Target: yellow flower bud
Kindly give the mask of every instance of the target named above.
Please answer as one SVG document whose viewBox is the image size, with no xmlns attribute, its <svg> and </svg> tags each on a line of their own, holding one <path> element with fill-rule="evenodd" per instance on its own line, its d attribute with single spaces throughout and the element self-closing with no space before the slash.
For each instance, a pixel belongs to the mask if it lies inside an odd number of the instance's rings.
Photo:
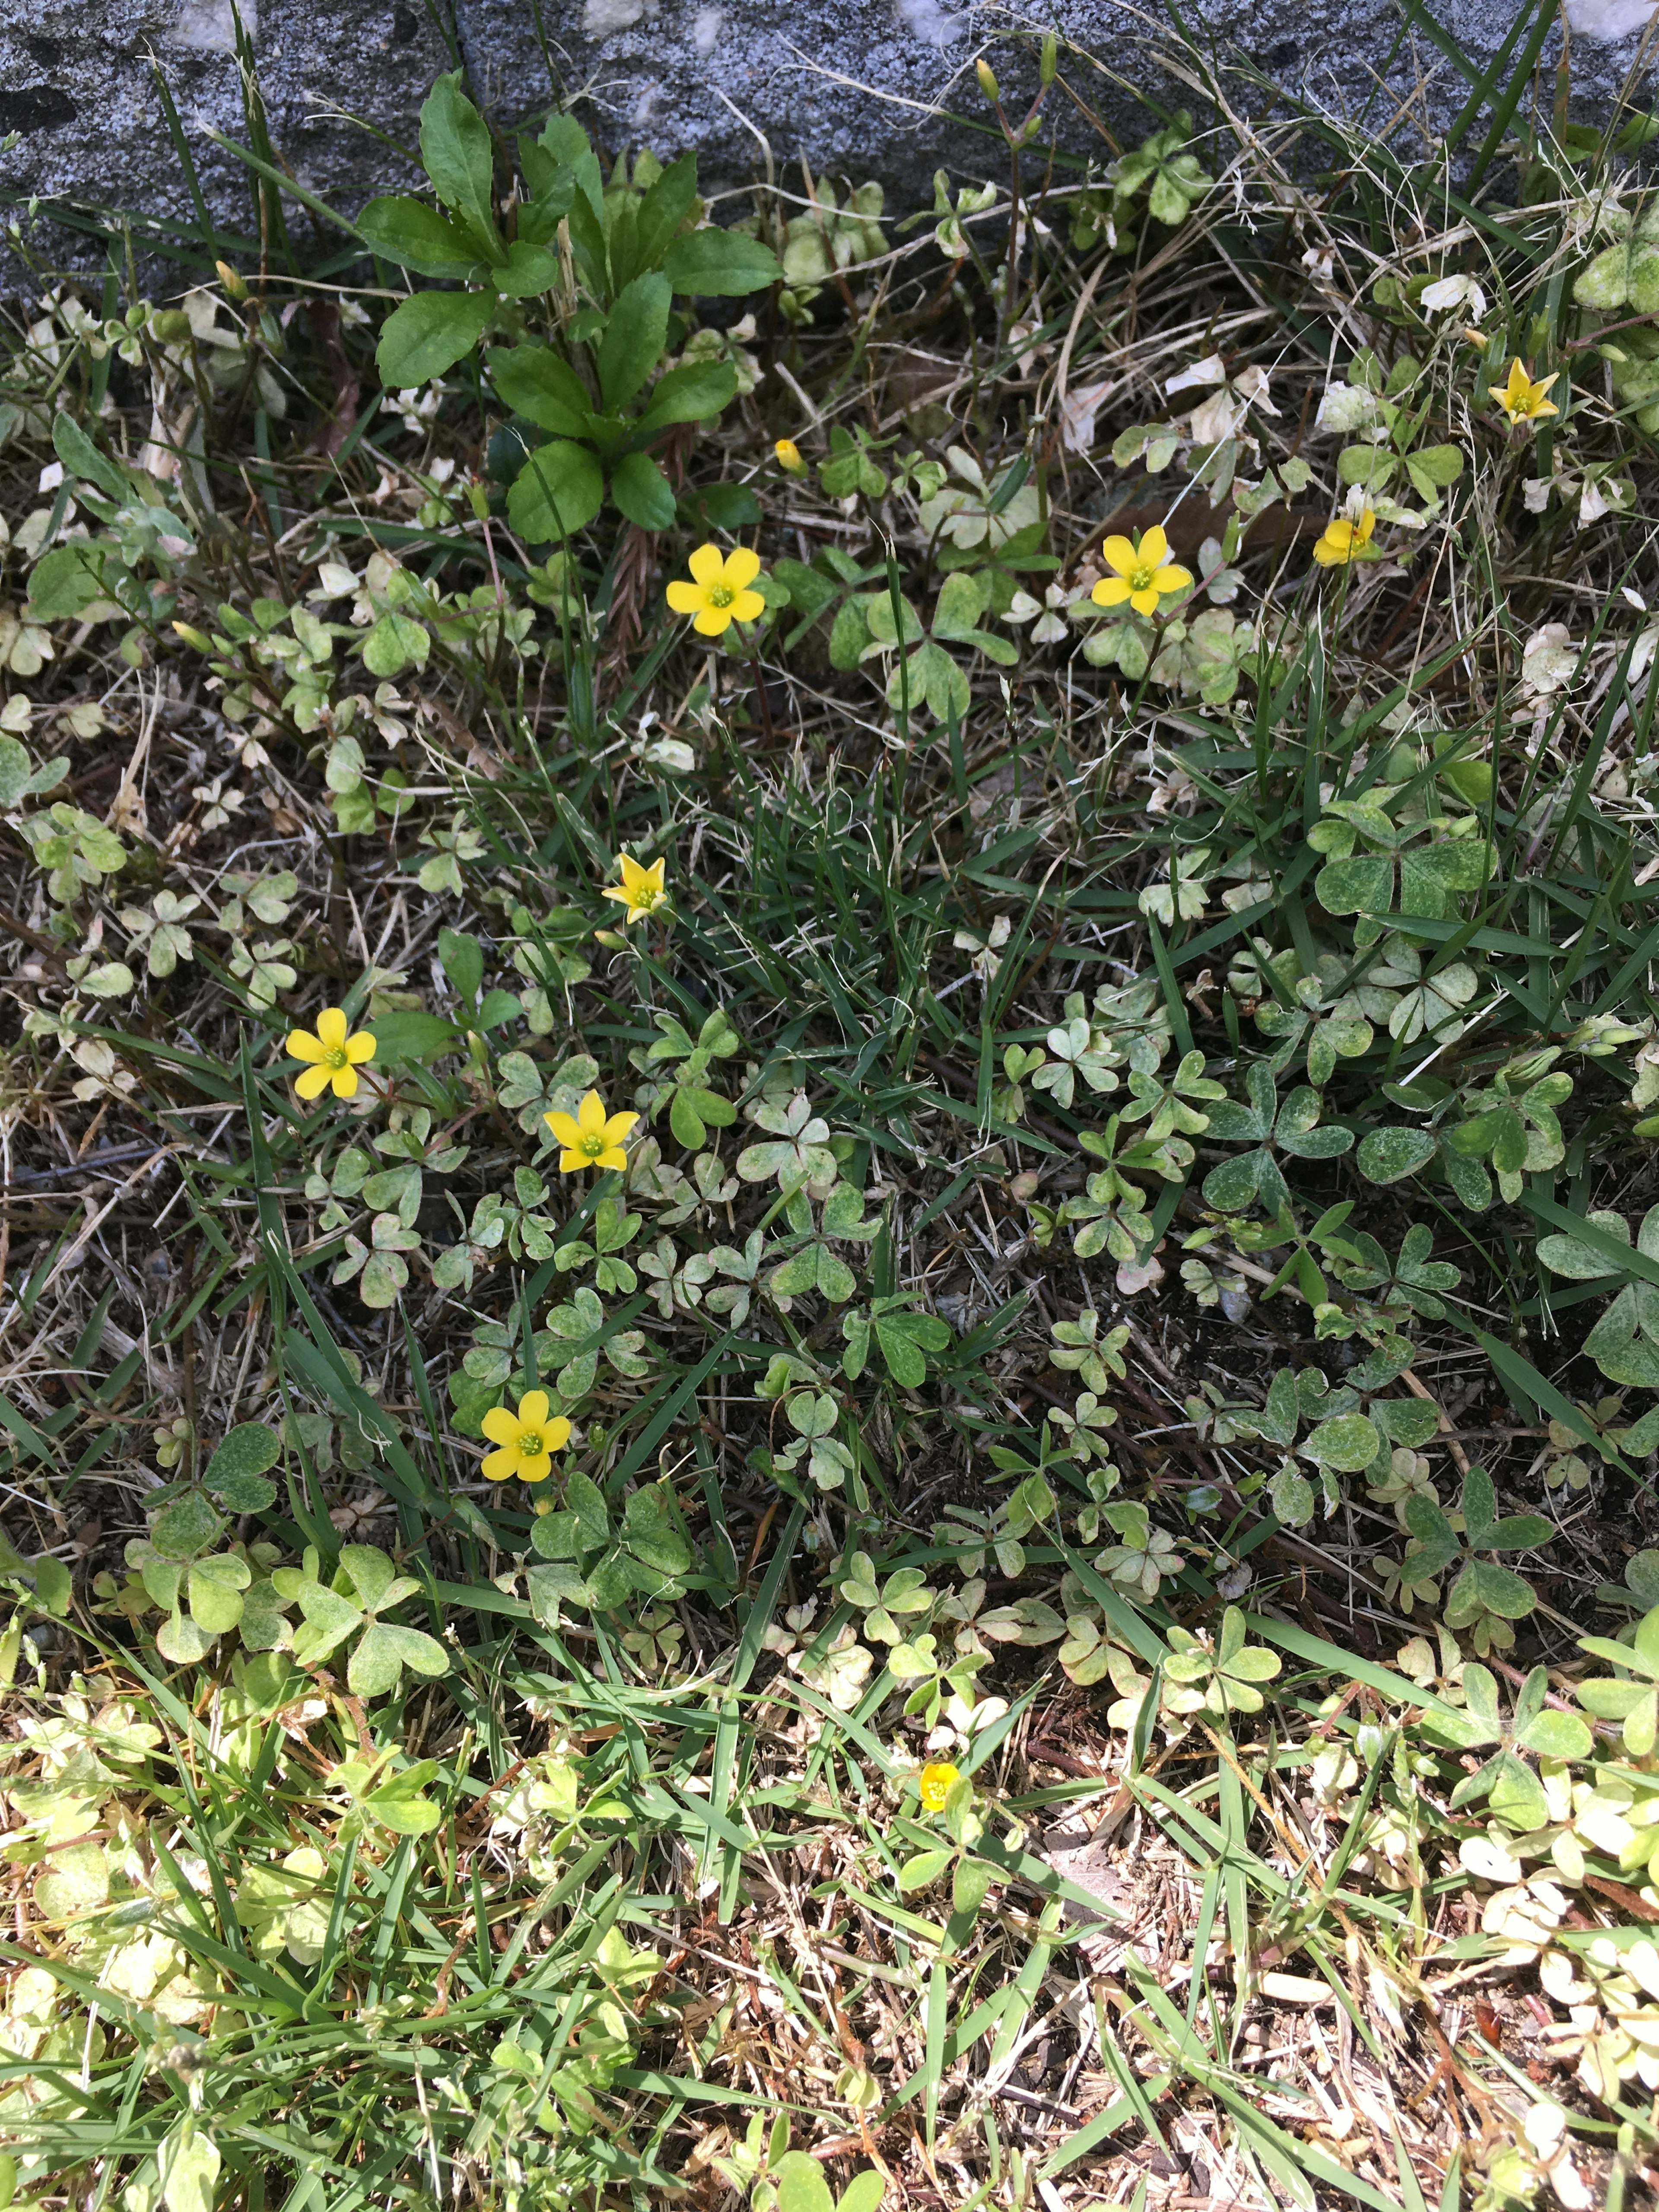
<svg viewBox="0 0 1659 2212">
<path fill-rule="evenodd" d="M 793 440 L 785 437 L 775 441 L 774 450 L 775 459 L 781 469 L 791 477 L 805 477 L 808 471 L 808 465 Z"/>
<path fill-rule="evenodd" d="M 203 631 L 182 621 L 175 620 L 172 625 L 173 631 L 183 641 L 199 653 L 209 653 L 213 650 L 212 639 Z"/>
<path fill-rule="evenodd" d="M 240 303 L 248 297 L 248 289 L 245 281 L 233 267 L 223 260 L 216 260 L 216 270 L 224 291 L 232 301 Z"/>
<path fill-rule="evenodd" d="M 997 80 L 987 60 L 981 57 L 976 62 L 976 74 L 980 88 L 986 99 L 994 105 L 1000 100 L 1000 90 Z"/>
</svg>

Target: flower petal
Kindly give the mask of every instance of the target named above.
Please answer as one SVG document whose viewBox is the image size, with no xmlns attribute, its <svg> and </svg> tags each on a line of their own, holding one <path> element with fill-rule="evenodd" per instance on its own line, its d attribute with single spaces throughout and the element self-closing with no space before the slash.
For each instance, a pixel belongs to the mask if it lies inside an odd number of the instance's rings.
<svg viewBox="0 0 1659 2212">
<path fill-rule="evenodd" d="M 487 1454 L 482 1463 L 482 1473 L 491 1480 L 506 1480 L 514 1474 L 519 1463 L 516 1453 L 510 1449 L 503 1449 Z"/>
<path fill-rule="evenodd" d="M 692 550 L 688 564 L 691 574 L 697 583 L 706 587 L 719 583 L 724 576 L 726 563 L 719 548 L 712 544 L 706 544 Z"/>
<path fill-rule="evenodd" d="M 732 616 L 731 607 L 719 608 L 706 606 L 695 617 L 693 627 L 699 634 L 712 637 L 722 635 L 730 624 Z"/>
<path fill-rule="evenodd" d="M 573 1147 L 579 1144 L 581 1133 L 580 1126 L 574 1116 L 565 1112 L 548 1111 L 543 1117 L 556 1139 L 563 1146 Z"/>
<path fill-rule="evenodd" d="M 1133 611 L 1148 617 L 1157 613 L 1159 595 L 1157 590 L 1149 586 L 1144 590 L 1130 592 L 1129 603 Z"/>
<path fill-rule="evenodd" d="M 337 1050 L 344 1045 L 348 1031 L 347 1018 L 343 1009 L 337 1007 L 325 1007 L 317 1017 L 316 1033 L 326 1050 Z"/>
<path fill-rule="evenodd" d="M 737 592 L 730 611 L 735 619 L 745 622 L 756 621 L 765 611 L 766 602 L 763 596 L 755 592 L 744 590 Z"/>
<path fill-rule="evenodd" d="M 707 593 L 704 587 L 694 582 L 677 579 L 667 585 L 665 596 L 670 610 L 683 615 L 695 614 L 705 605 Z"/>
<path fill-rule="evenodd" d="M 341 1098 L 349 1098 L 355 1096 L 359 1086 L 359 1079 L 354 1068 L 349 1066 L 331 1071 L 331 1078 L 335 1096 Z"/>
<path fill-rule="evenodd" d="M 603 1133 L 607 1146 L 619 1144 L 629 1133 L 640 1119 L 638 1113 L 630 1111 L 613 1113 L 603 1123 Z"/>
<path fill-rule="evenodd" d="M 562 1175 L 584 1171 L 590 1164 L 586 1155 L 574 1149 L 567 1149 L 561 1152 L 557 1169 Z"/>
<path fill-rule="evenodd" d="M 1170 564 L 1158 568 L 1152 578 L 1153 586 L 1162 594 L 1170 594 L 1188 588 L 1194 581 L 1191 573 L 1178 565 Z"/>
<path fill-rule="evenodd" d="M 489 1408 L 481 1418 L 480 1427 L 484 1437 L 495 1443 L 507 1445 L 516 1439 L 520 1427 L 519 1419 L 505 1406 Z"/>
<path fill-rule="evenodd" d="M 582 1135 L 603 1132 L 605 1127 L 606 1116 L 603 1101 L 597 1090 L 591 1089 L 582 1096 L 576 1117 Z"/>
<path fill-rule="evenodd" d="M 518 1410 L 520 1425 L 539 1431 L 544 1428 L 550 1413 L 550 1401 L 546 1392 L 537 1389 L 527 1393 L 521 1398 Z"/>
<path fill-rule="evenodd" d="M 1164 562 L 1168 553 L 1168 541 L 1164 528 L 1155 525 L 1142 535 L 1138 552 L 1139 562 L 1146 567 L 1155 568 Z"/>
<path fill-rule="evenodd" d="M 750 548 L 738 546 L 726 556 L 724 566 L 724 581 L 735 591 L 741 591 L 751 584 L 760 570 L 761 563 L 758 554 Z"/>
<path fill-rule="evenodd" d="M 625 1152 L 621 1147 L 613 1146 L 601 1152 L 591 1163 L 596 1169 L 624 1171 L 628 1164 Z"/>
<path fill-rule="evenodd" d="M 1135 550 L 1129 539 L 1122 535 L 1111 535 L 1104 540 L 1101 549 L 1102 555 L 1110 568 L 1120 576 L 1127 575 L 1137 564 Z"/>
<path fill-rule="evenodd" d="M 562 1449 L 568 1442 L 572 1432 L 572 1424 L 568 1418 L 559 1415 L 546 1424 L 544 1432 L 549 1449 L 555 1452 Z"/>
<path fill-rule="evenodd" d="M 1091 603 L 1105 608 L 1121 605 L 1130 597 L 1130 587 L 1123 577 L 1102 578 L 1095 584 L 1091 594 Z"/>
<path fill-rule="evenodd" d="M 374 1057 L 376 1048 L 376 1039 L 371 1032 L 364 1031 L 348 1037 L 345 1046 L 349 1061 L 355 1065 L 365 1064 Z"/>
<path fill-rule="evenodd" d="M 324 1057 L 326 1048 L 319 1038 L 307 1032 L 297 1030 L 290 1034 L 285 1042 L 285 1050 L 289 1055 L 306 1062 L 318 1062 Z"/>
<path fill-rule="evenodd" d="M 305 1068 L 296 1078 L 295 1087 L 299 1097 L 308 1101 L 317 1098 L 328 1086 L 331 1080 L 331 1071 L 321 1065 Z"/>
<path fill-rule="evenodd" d="M 517 1468 L 518 1478 L 525 1482 L 532 1484 L 546 1480 L 551 1470 L 551 1458 L 546 1451 L 532 1458 L 520 1459 Z"/>
</svg>

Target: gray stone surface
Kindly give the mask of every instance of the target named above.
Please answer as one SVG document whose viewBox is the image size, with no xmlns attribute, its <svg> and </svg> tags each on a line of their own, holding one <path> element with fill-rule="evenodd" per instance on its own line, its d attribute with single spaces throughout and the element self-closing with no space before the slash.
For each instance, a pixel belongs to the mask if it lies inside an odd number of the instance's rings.
<svg viewBox="0 0 1659 2212">
<path fill-rule="evenodd" d="M 442 0 L 443 13 L 474 82 L 503 124 L 533 117 L 558 96 L 582 95 L 610 147 L 647 143 L 662 155 L 695 147 L 708 184 L 741 185 L 773 161 L 781 182 L 798 182 L 803 155 L 819 171 L 882 179 L 895 205 L 927 202 L 933 170 L 942 163 L 968 179 L 1002 173 L 1000 149 L 939 111 L 983 117 L 971 64 L 1016 17 L 963 0 Z M 215 222 L 245 234 L 252 222 L 247 174 L 206 133 L 246 137 L 230 0 L 0 0 L 0 131 L 17 134 L 0 159 L 0 185 L 18 193 L 191 220 L 192 202 L 167 130 L 153 64 L 171 85 Z M 349 211 L 374 191 L 409 185 L 413 174 L 395 151 L 349 118 L 411 146 L 424 91 L 450 55 L 426 0 L 260 0 L 244 8 L 275 145 L 300 179 Z M 1376 76 L 1402 30 L 1399 0 L 1189 0 L 1183 14 L 1222 57 L 1243 52 L 1315 106 L 1381 128 L 1419 86 L 1442 118 L 1462 100 L 1455 70 L 1420 34 L 1406 38 L 1382 93 Z M 1054 0 L 1054 19 L 1099 58 L 1101 73 L 1083 80 L 1109 122 L 1133 124 L 1128 85 L 1179 94 L 1159 66 L 1159 17 L 1115 0 Z M 1575 111 L 1589 119 L 1606 112 L 1636 54 L 1651 0 L 1570 0 Z M 1507 29 L 1511 0 L 1437 0 L 1441 20 L 1466 54 L 1484 60 Z M 36 226 L 27 233 L 53 262 L 100 257 L 61 228 Z M 1056 100 L 1071 145 L 1087 151 L 1091 136 L 1074 109 Z M 320 250 L 303 213 L 290 211 L 302 253 Z M 22 272 L 14 256 L 0 286 L 16 292 Z M 1408 155 L 1420 149 L 1408 122 L 1395 141 Z"/>
</svg>

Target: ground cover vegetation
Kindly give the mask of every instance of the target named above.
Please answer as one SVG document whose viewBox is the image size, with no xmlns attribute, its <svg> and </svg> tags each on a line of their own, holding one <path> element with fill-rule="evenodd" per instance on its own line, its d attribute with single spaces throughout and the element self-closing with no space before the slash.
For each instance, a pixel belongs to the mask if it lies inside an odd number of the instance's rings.
<svg viewBox="0 0 1659 2212">
<path fill-rule="evenodd" d="M 692 163 L 594 142 L 580 99 L 493 137 L 458 70 L 433 87 L 410 185 L 345 221 L 286 174 L 248 76 L 249 234 L 112 222 L 105 277 L 41 280 L 0 374 L 5 1076 L 0 1105 L 4 1875 L 0 2198 L 104 2212 L 656 2206 L 1564 2206 L 1632 2201 L 1659 2165 L 1659 1180 L 1653 447 L 1659 416 L 1659 237 L 1636 109 L 1589 129 L 1538 62 L 1550 9 L 1522 14 L 1485 76 L 1419 15 L 1468 98 L 1450 127 L 1413 102 L 1343 130 L 1257 76 L 1170 54 L 1193 105 L 1114 137 L 1103 63 L 1037 39 L 989 48 L 969 94 L 985 173 L 899 221 L 868 181 L 778 171 L 706 204 Z M 1054 150 L 1060 112 L 1094 118 L 1092 161 Z"/>
</svg>

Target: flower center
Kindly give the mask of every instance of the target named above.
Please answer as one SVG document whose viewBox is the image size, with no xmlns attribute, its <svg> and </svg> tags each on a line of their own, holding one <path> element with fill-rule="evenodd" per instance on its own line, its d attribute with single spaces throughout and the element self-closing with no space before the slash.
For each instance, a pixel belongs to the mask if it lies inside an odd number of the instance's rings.
<svg viewBox="0 0 1659 2212">
<path fill-rule="evenodd" d="M 349 1066 L 349 1058 L 345 1047 L 342 1045 L 327 1049 L 325 1057 L 325 1065 L 331 1071 L 339 1071 Z"/>
<path fill-rule="evenodd" d="M 638 909 L 649 911 L 660 901 L 664 895 L 659 888 L 653 884 L 645 884 L 637 888 L 634 896 L 634 902 Z"/>
<path fill-rule="evenodd" d="M 724 583 L 718 583 L 708 588 L 708 599 L 710 606 L 718 609 L 727 608 L 732 604 L 735 595 L 732 588 Z"/>
<path fill-rule="evenodd" d="M 518 1444 L 519 1455 L 527 1458 L 539 1456 L 544 1449 L 544 1437 L 538 1431 L 526 1430 L 520 1432 Z"/>
<path fill-rule="evenodd" d="M 578 1148 L 587 1159 L 597 1159 L 606 1148 L 605 1134 L 602 1131 L 584 1131 L 580 1137 Z"/>
<path fill-rule="evenodd" d="M 1154 570 L 1151 566 L 1144 563 L 1132 569 L 1129 580 L 1132 592 L 1142 592 L 1154 587 Z"/>
</svg>

